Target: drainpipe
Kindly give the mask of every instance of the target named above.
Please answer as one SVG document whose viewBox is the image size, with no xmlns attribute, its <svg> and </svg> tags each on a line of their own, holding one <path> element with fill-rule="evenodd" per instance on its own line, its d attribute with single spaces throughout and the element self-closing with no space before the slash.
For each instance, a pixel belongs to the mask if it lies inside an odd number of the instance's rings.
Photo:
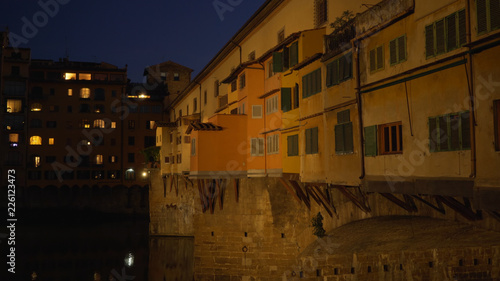
<svg viewBox="0 0 500 281">
<path fill-rule="evenodd" d="M 471 171 L 470 178 L 474 179 L 476 176 L 476 143 L 475 128 L 476 124 L 475 115 L 475 103 L 474 90 L 473 67 L 473 56 L 471 52 L 472 47 L 471 45 L 471 35 L 470 10 L 470 0 L 467 0 L 466 5 L 466 30 L 468 49 L 469 49 L 468 56 L 468 77 L 469 105 L 470 106 L 469 113 L 470 126 L 471 158 Z"/>
<path fill-rule="evenodd" d="M 365 158 L 364 154 L 363 135 L 363 128 L 362 107 L 361 92 L 360 69 L 360 62 L 359 58 L 361 41 L 358 41 L 356 38 L 356 41 L 353 41 L 353 46 L 355 49 L 355 53 L 356 77 L 357 88 L 356 95 L 356 101 L 358 108 L 359 132 L 358 130 L 359 136 L 360 154 L 360 162 L 361 172 L 360 179 L 364 179 L 365 175 Z"/>
<path fill-rule="evenodd" d="M 200 105 L 199 109 L 200 115 L 200 122 L 202 122 L 202 88 L 201 84 L 195 81 L 196 84 L 199 85 L 199 99 Z"/>
</svg>

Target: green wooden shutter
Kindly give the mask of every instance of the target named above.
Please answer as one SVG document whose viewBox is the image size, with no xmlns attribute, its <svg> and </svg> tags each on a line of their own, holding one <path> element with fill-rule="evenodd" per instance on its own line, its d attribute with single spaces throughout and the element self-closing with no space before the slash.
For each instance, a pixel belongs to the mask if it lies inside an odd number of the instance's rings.
<svg viewBox="0 0 500 281">
<path fill-rule="evenodd" d="M 326 66 L 327 71 L 326 76 L 326 86 L 329 87 L 333 85 L 332 80 L 332 73 L 333 63 L 331 63 Z"/>
<path fill-rule="evenodd" d="M 294 88 L 293 97 L 294 101 L 293 102 L 293 108 L 298 108 L 299 106 L 299 87 L 297 83 L 296 83 Z"/>
<path fill-rule="evenodd" d="M 378 126 L 375 125 L 367 127 L 364 128 L 365 146 L 365 156 L 376 156 L 377 154 L 377 127 Z"/>
<path fill-rule="evenodd" d="M 292 136 L 287 136 L 287 156 L 292 156 Z"/>
<path fill-rule="evenodd" d="M 288 47 L 285 47 L 283 50 L 283 70 L 288 70 L 290 66 L 290 51 Z"/>
<path fill-rule="evenodd" d="M 397 55 L 397 42 L 395 38 L 394 40 L 390 41 L 389 45 L 390 57 L 390 64 L 396 64 L 398 62 Z"/>
<path fill-rule="evenodd" d="M 311 154 L 311 129 L 306 129 L 305 132 L 305 140 L 306 146 L 305 150 L 306 154 Z"/>
<path fill-rule="evenodd" d="M 470 135 L 470 114 L 469 112 L 465 112 L 460 114 L 461 130 L 461 135 L 462 149 L 469 149 L 471 148 Z"/>
<path fill-rule="evenodd" d="M 398 41 L 398 62 L 400 62 L 406 60 L 406 36 L 402 36 L 397 39 Z"/>
<path fill-rule="evenodd" d="M 459 46 L 461 46 L 467 43 L 466 30 L 466 15 L 465 10 L 460 10 L 458 13 L 458 37 L 459 43 L 458 41 Z"/>
<path fill-rule="evenodd" d="M 353 61 L 352 60 L 352 53 L 349 53 L 347 56 L 347 64 L 346 64 L 348 76 L 347 78 L 351 78 L 352 76 Z"/>
<path fill-rule="evenodd" d="M 436 30 L 436 54 L 441 54 L 445 52 L 445 24 L 444 19 L 437 21 L 435 25 L 436 25 L 435 32 Z"/>
<path fill-rule="evenodd" d="M 337 113 L 337 123 L 339 124 L 346 123 L 350 122 L 350 110 L 345 110 Z"/>
<path fill-rule="evenodd" d="M 445 18 L 446 24 L 447 37 L 446 39 L 447 51 L 453 50 L 453 49 L 457 48 L 457 31 L 456 18 L 456 14 L 454 13 Z"/>
<path fill-rule="evenodd" d="M 339 72 L 338 65 L 339 61 L 338 60 L 334 60 L 336 61 L 332 62 L 332 85 L 336 85 L 338 84 L 340 79 L 339 78 Z"/>
<path fill-rule="evenodd" d="M 290 47 L 290 65 L 291 67 L 297 64 L 298 62 L 298 42 L 294 42 Z"/>
<path fill-rule="evenodd" d="M 342 124 L 337 124 L 339 125 L 335 125 L 335 150 L 337 154 L 342 152 L 345 150 L 344 135 L 344 129 Z"/>
<path fill-rule="evenodd" d="M 298 156 L 299 154 L 299 146 L 298 137 L 300 136 L 296 135 L 293 135 L 292 138 L 292 155 L 294 156 Z"/>
<path fill-rule="evenodd" d="M 316 69 L 316 93 L 321 92 L 322 88 L 321 70 L 321 69 L 320 67 L 317 71 Z"/>
<path fill-rule="evenodd" d="M 437 147 L 438 137 L 439 133 L 437 129 L 437 119 L 435 118 L 429 118 L 428 123 L 429 121 L 429 146 L 430 152 L 434 152 L 437 151 Z"/>
<path fill-rule="evenodd" d="M 479 34 L 486 32 L 488 28 L 487 23 L 487 8 L 486 1 L 488 0 L 476 0 L 477 20 L 477 29 Z"/>
<path fill-rule="evenodd" d="M 448 128 L 449 120 L 447 115 L 445 116 L 438 117 L 439 133 L 439 150 L 441 151 L 445 150 L 449 150 L 449 139 Z"/>
<path fill-rule="evenodd" d="M 427 58 L 435 55 L 434 42 L 434 25 L 432 24 L 425 27 L 425 35 L 426 41 L 425 45 L 426 51 L 426 56 Z"/>
<path fill-rule="evenodd" d="M 343 80 L 345 75 L 345 70 L 346 58 L 343 56 L 341 56 L 338 60 L 339 78 L 339 82 Z"/>
<path fill-rule="evenodd" d="M 314 129 L 313 127 L 313 153 L 318 153 L 319 151 L 319 140 L 318 135 L 319 137 L 318 128 L 319 127 L 315 127 Z"/>
<path fill-rule="evenodd" d="M 302 98 L 306 98 L 307 96 L 307 75 L 302 77 Z"/>
<path fill-rule="evenodd" d="M 353 127 L 352 122 L 348 122 L 350 123 L 343 124 L 344 138 L 344 152 L 350 153 L 348 152 L 353 152 Z"/>
<path fill-rule="evenodd" d="M 369 59 L 370 71 L 375 71 L 376 69 L 376 58 L 375 49 L 371 49 L 373 50 L 370 50 L 369 55 Z"/>
<path fill-rule="evenodd" d="M 451 114 L 450 117 L 450 150 L 459 150 L 460 148 L 460 116 L 457 114 Z"/>
<path fill-rule="evenodd" d="M 273 72 L 278 73 L 278 72 L 282 72 L 283 70 L 282 53 L 280 52 L 276 52 L 274 53 L 273 54 Z"/>
<path fill-rule="evenodd" d="M 494 30 L 500 28 L 500 0 L 490 0 L 489 13 L 490 11 L 490 30 Z"/>
<path fill-rule="evenodd" d="M 382 69 L 384 66 L 384 61 L 383 50 L 384 52 L 383 46 L 379 46 L 376 51 L 377 51 L 377 69 Z"/>
<path fill-rule="evenodd" d="M 281 88 L 281 108 L 283 112 L 286 112 L 292 109 L 291 89 L 292 88 Z"/>
</svg>

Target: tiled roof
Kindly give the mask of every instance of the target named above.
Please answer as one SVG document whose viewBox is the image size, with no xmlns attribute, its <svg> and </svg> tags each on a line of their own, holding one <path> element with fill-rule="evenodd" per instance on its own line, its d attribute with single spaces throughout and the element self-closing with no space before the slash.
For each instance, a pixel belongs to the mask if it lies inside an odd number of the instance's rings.
<svg viewBox="0 0 500 281">
<path fill-rule="evenodd" d="M 206 122 L 208 123 L 196 122 L 191 122 L 186 131 L 186 134 L 190 134 L 192 130 L 199 131 L 219 131 L 223 129 L 223 128 L 219 126 L 212 123 Z"/>
</svg>

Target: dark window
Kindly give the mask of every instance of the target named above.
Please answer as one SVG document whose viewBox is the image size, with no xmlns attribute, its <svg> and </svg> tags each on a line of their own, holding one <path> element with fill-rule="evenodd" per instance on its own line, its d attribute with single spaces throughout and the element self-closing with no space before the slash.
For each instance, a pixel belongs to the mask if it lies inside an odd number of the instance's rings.
<svg viewBox="0 0 500 281">
<path fill-rule="evenodd" d="M 315 0 L 314 5 L 314 14 L 315 26 L 320 26 L 328 20 L 328 1 L 326 0 Z"/>
<path fill-rule="evenodd" d="M 204 103 L 206 106 L 207 102 L 207 92 L 205 89 L 204 94 Z"/>
<path fill-rule="evenodd" d="M 297 156 L 299 155 L 299 151 L 298 135 L 292 135 L 287 137 L 287 155 L 290 156 Z"/>
<path fill-rule="evenodd" d="M 392 65 L 400 63 L 406 60 L 406 35 L 403 35 L 391 41 L 390 41 L 389 45 L 390 57 L 390 64 Z"/>
<path fill-rule="evenodd" d="M 131 129 L 135 129 L 135 121 L 133 120 L 129 120 L 128 123 L 128 128 Z"/>
<path fill-rule="evenodd" d="M 91 178 L 91 174 L 89 170 L 80 170 L 78 171 L 77 172 L 77 179 L 89 179 Z"/>
<path fill-rule="evenodd" d="M 281 108 L 283 112 L 286 112 L 291 110 L 292 108 L 292 89 L 290 88 L 281 88 Z"/>
<path fill-rule="evenodd" d="M 61 72 L 47 72 L 47 80 L 60 80 L 62 79 L 62 75 Z"/>
<path fill-rule="evenodd" d="M 446 151 L 465 150 L 470 149 L 470 128 L 469 111 L 459 113 L 455 113 L 429 118 L 429 125 L 430 151 L 433 152 Z"/>
<path fill-rule="evenodd" d="M 72 111 L 72 106 L 67 106 L 67 112 L 71 113 Z"/>
<path fill-rule="evenodd" d="M 197 102 L 197 98 L 194 98 L 193 101 L 193 112 L 194 114 L 197 110 L 198 103 Z"/>
<path fill-rule="evenodd" d="M 135 154 L 133 153 L 128 153 L 128 162 L 130 163 L 134 163 L 135 161 Z"/>
<path fill-rule="evenodd" d="M 249 61 L 251 61 L 255 60 L 256 57 L 255 52 L 256 51 L 251 51 L 253 52 L 249 53 L 248 57 Z"/>
<path fill-rule="evenodd" d="M 329 87 L 340 83 L 351 78 L 352 78 L 352 52 L 342 56 L 328 64 L 326 68 L 327 69 L 326 78 L 326 86 Z"/>
<path fill-rule="evenodd" d="M 336 154 L 340 154 L 351 153 L 353 152 L 353 126 L 350 120 L 350 110 L 345 110 L 337 113 L 337 124 L 335 127 L 335 148 Z"/>
<path fill-rule="evenodd" d="M 46 123 L 46 127 L 49 128 L 56 128 L 57 126 L 57 121 L 47 121 Z"/>
<path fill-rule="evenodd" d="M 90 113 L 90 108 L 89 104 L 80 104 L 80 110 L 78 110 L 82 113 Z"/>
<path fill-rule="evenodd" d="M 284 28 L 280 30 L 277 35 L 278 43 L 278 44 L 284 41 L 285 39 L 285 32 Z"/>
<path fill-rule="evenodd" d="M 478 34 L 486 33 L 500 28 L 500 1 L 496 0 L 476 0 L 477 20 L 477 26 Z"/>
<path fill-rule="evenodd" d="M 128 139 L 128 145 L 135 145 L 135 137 L 131 136 L 129 136 Z"/>
<path fill-rule="evenodd" d="M 380 154 L 401 154 L 403 149 L 402 134 L 402 122 L 394 122 L 396 123 L 384 124 L 378 126 L 379 139 L 380 141 L 378 150 L 380 151 Z"/>
<path fill-rule="evenodd" d="M 174 73 L 174 81 L 180 81 L 180 77 L 179 73 Z"/>
<path fill-rule="evenodd" d="M 275 73 L 282 72 L 283 70 L 283 57 L 281 52 L 277 52 L 273 53 L 273 72 Z"/>
<path fill-rule="evenodd" d="M 50 95 L 55 95 L 55 89 L 54 88 L 50 88 L 49 92 L 50 90 Z"/>
<path fill-rule="evenodd" d="M 307 129 L 305 130 L 306 144 L 306 154 L 314 154 L 318 153 L 318 126 L 314 128 Z"/>
<path fill-rule="evenodd" d="M 305 98 L 321 92 L 321 69 L 318 69 L 302 77 L 302 98 Z"/>
<path fill-rule="evenodd" d="M 370 50 L 369 55 L 369 63 L 370 71 L 373 72 L 384 68 L 384 46 L 382 45 Z"/>
<path fill-rule="evenodd" d="M 105 90 L 101 88 L 96 88 L 94 94 L 94 100 L 104 101 L 105 99 Z"/>
<path fill-rule="evenodd" d="M 217 97 L 219 94 L 219 80 L 215 80 L 217 81 L 214 81 L 214 97 Z"/>
<path fill-rule="evenodd" d="M 11 76 L 17 77 L 20 76 L 20 70 L 19 66 L 12 66 L 11 69 Z"/>
<path fill-rule="evenodd" d="M 426 57 L 429 58 L 450 51 L 462 46 L 466 43 L 466 27 L 465 10 L 461 10 L 456 12 L 425 27 L 425 35 L 426 43 L 425 41 Z"/>
<path fill-rule="evenodd" d="M 56 156 L 46 156 L 46 163 L 50 164 L 56 161 Z"/>
<path fill-rule="evenodd" d="M 246 85 L 246 78 L 245 73 L 244 73 L 240 75 L 239 80 L 239 89 L 243 89 Z"/>
<path fill-rule="evenodd" d="M 32 119 L 30 123 L 30 127 L 33 128 L 42 128 L 42 120 L 40 119 Z"/>
<path fill-rule="evenodd" d="M 58 112 L 59 110 L 59 106 L 55 105 L 50 105 L 49 107 L 49 111 L 52 112 Z"/>
<path fill-rule="evenodd" d="M 145 136 L 144 139 L 144 148 L 147 148 L 152 146 L 156 146 L 156 140 L 155 136 Z"/>
<path fill-rule="evenodd" d="M 116 90 L 112 90 L 112 97 L 116 97 Z"/>
<path fill-rule="evenodd" d="M 237 90 L 237 81 L 236 79 L 232 81 L 231 84 L 231 92 L 233 92 Z"/>
<path fill-rule="evenodd" d="M 291 44 L 289 51 L 290 67 L 291 67 L 295 66 L 298 62 L 299 57 L 298 56 L 298 51 L 299 53 L 298 47 L 298 43 L 297 41 Z"/>
</svg>

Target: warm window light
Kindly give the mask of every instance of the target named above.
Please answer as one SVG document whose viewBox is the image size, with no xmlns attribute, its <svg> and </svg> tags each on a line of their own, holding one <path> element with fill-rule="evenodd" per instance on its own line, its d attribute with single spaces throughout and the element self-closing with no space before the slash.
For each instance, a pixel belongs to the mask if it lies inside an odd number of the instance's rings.
<svg viewBox="0 0 500 281">
<path fill-rule="evenodd" d="M 41 164 L 41 157 L 39 156 L 35 156 L 34 159 L 34 163 L 35 167 L 39 167 Z"/>
<path fill-rule="evenodd" d="M 42 110 L 42 105 L 38 103 L 35 103 L 31 105 L 31 111 L 34 112 L 38 112 Z"/>
<path fill-rule="evenodd" d="M 81 88 L 80 93 L 80 98 L 85 99 L 89 99 L 90 97 L 90 89 L 88 88 Z"/>
<path fill-rule="evenodd" d="M 64 79 L 67 80 L 76 80 L 76 73 L 65 73 L 64 75 Z"/>
<path fill-rule="evenodd" d="M 54 141 L 55 143 L 54 139 L 55 138 L 49 138 L 49 145 L 54 145 Z"/>
<path fill-rule="evenodd" d="M 68 96 L 73 96 L 73 92 L 72 89 L 68 89 Z"/>
<path fill-rule="evenodd" d="M 111 128 L 116 128 L 116 122 L 111 122 Z"/>
<path fill-rule="evenodd" d="M 9 134 L 9 142 L 13 143 L 17 143 L 19 140 L 19 134 Z"/>
<path fill-rule="evenodd" d="M 96 155 L 96 164 L 98 165 L 102 165 L 103 163 L 103 155 Z"/>
<path fill-rule="evenodd" d="M 30 145 L 42 145 L 42 138 L 39 136 L 34 136 L 30 137 Z"/>
<path fill-rule="evenodd" d="M 79 73 L 79 80 L 91 80 L 91 74 L 87 73 Z"/>
<path fill-rule="evenodd" d="M 105 121 L 101 119 L 97 119 L 96 121 L 95 119 L 93 126 L 94 124 L 94 128 L 105 128 Z"/>
<path fill-rule="evenodd" d="M 110 162 L 113 163 L 117 162 L 116 161 L 116 156 L 111 156 L 110 158 Z"/>
<path fill-rule="evenodd" d="M 7 102 L 7 113 L 12 113 L 21 112 L 22 108 L 22 102 L 23 101 L 19 100 L 8 99 Z"/>
</svg>

